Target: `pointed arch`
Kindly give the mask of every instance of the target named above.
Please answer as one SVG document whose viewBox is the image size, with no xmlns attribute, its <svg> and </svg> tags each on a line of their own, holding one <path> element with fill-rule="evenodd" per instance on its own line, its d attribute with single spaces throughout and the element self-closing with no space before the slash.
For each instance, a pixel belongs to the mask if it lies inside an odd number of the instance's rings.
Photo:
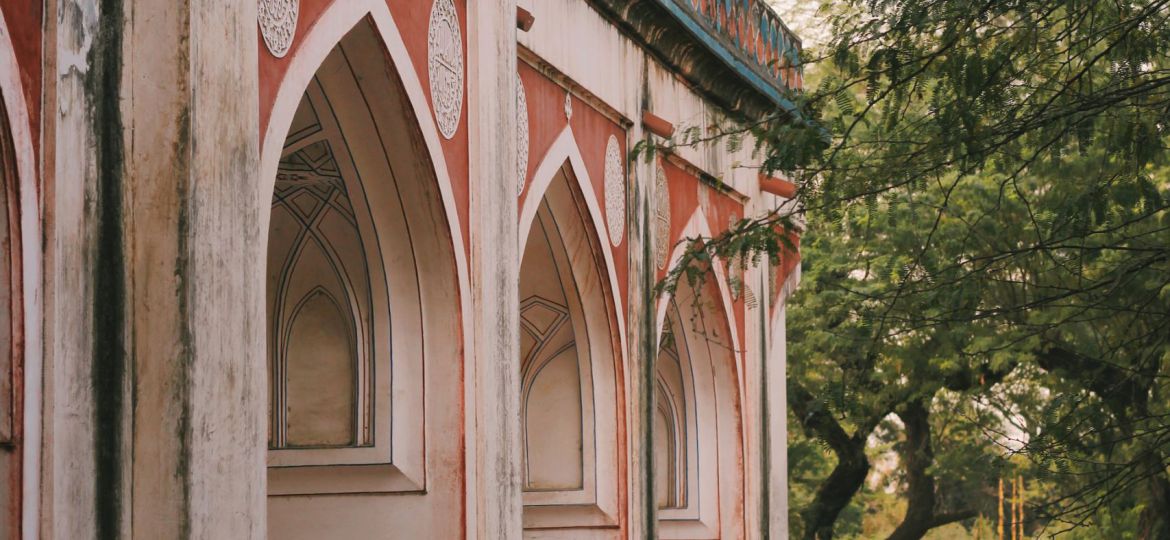
<svg viewBox="0 0 1170 540">
<path fill-rule="evenodd" d="M 285 139 L 302 96 L 322 63 L 344 36 L 364 19 L 368 19 L 376 30 L 406 94 L 436 177 L 448 230 L 452 237 L 461 298 L 471 298 L 465 245 L 448 168 L 442 149 L 438 128 L 435 122 L 422 85 L 412 63 L 397 25 L 385 2 L 380 0 L 348 0 L 333 3 L 302 38 L 277 91 L 261 144 L 260 176 L 264 193 L 272 193 Z M 261 212 L 261 230 L 267 229 L 270 212 L 266 209 Z M 463 328 L 469 328 L 469 310 L 463 309 Z"/>
<path fill-rule="evenodd" d="M 41 263 L 41 217 L 39 201 L 39 181 L 36 168 L 31 120 L 9 27 L 3 13 L 0 11 L 0 95 L 5 103 L 6 121 L 14 159 L 17 201 L 8 201 L 19 213 L 19 279 L 15 296 L 20 299 L 21 313 L 18 320 L 21 337 L 19 354 L 23 373 L 21 404 L 23 411 L 21 422 L 22 438 L 20 457 L 20 489 L 11 491 L 20 496 L 22 533 L 26 538 L 39 536 L 41 417 L 43 360 L 42 349 Z"/>
<path fill-rule="evenodd" d="M 374 363 L 360 366 L 370 382 L 358 390 L 372 395 L 369 415 L 357 419 L 356 430 L 373 429 L 372 435 L 351 444 L 318 445 L 312 448 L 282 447 L 269 450 L 269 529 L 273 537 L 302 538 L 352 536 L 357 523 L 365 530 L 396 530 L 404 536 L 434 535 L 454 537 L 465 533 L 465 521 L 449 519 L 453 511 L 463 515 L 469 504 L 466 493 L 471 467 L 464 438 L 469 417 L 462 412 L 470 388 L 464 384 L 470 346 L 469 278 L 462 229 L 445 156 L 428 100 L 386 2 L 375 0 L 332 2 L 302 37 L 278 86 L 261 143 L 261 192 L 272 196 L 278 188 L 290 198 L 286 207 L 296 206 L 295 189 L 323 189 L 325 184 L 343 185 L 350 198 L 330 197 L 299 201 L 301 219 L 325 205 L 338 216 L 329 235 L 355 253 L 362 252 L 371 264 L 356 266 L 372 283 L 353 294 L 374 298 L 357 302 L 346 294 L 333 295 L 339 312 L 361 310 L 364 336 Z M 271 232 L 277 220 L 273 200 L 258 200 L 261 230 Z M 332 154 L 326 159 L 314 150 L 305 160 L 298 154 L 323 140 Z M 331 265 L 362 258 L 325 257 Z M 316 121 L 316 131 L 302 129 L 306 118 Z M 338 323 L 330 340 L 351 327 Z M 297 210 L 282 213 L 286 222 Z M 387 493 L 410 494 L 385 498 Z"/>
<path fill-rule="evenodd" d="M 712 265 L 718 294 L 719 304 L 723 318 L 726 323 L 731 336 L 738 336 L 737 322 L 730 308 L 734 305 L 731 299 L 731 291 L 722 261 L 717 261 Z M 702 208 L 698 208 L 688 219 L 678 238 L 683 239 L 695 237 L 712 237 L 709 221 Z M 658 299 L 656 311 L 656 320 L 659 336 L 664 322 L 671 295 L 664 295 Z M 673 246 L 666 268 L 673 268 L 681 259 L 686 250 L 686 246 L 681 242 Z M 742 370 L 740 351 L 735 351 L 737 369 Z"/>
<path fill-rule="evenodd" d="M 583 471 L 580 488 L 527 486 L 524 495 L 524 527 L 558 529 L 581 527 L 616 527 L 619 521 L 619 491 L 623 486 L 625 461 L 618 456 L 625 427 L 618 421 L 622 416 L 621 374 L 625 363 L 624 323 L 612 252 L 609 248 L 601 211 L 579 150 L 570 128 L 565 129 L 540 161 L 521 207 L 518 239 L 521 256 L 522 332 L 539 325 L 526 323 L 524 307 L 532 303 L 523 296 L 537 291 L 527 280 L 555 274 L 561 283 L 571 335 L 580 369 L 582 440 L 585 450 L 581 458 Z M 537 380 L 525 371 L 524 381 L 527 386 Z M 522 336 L 522 354 L 531 348 Z M 546 266 L 536 273 L 530 265 Z M 566 417 L 575 417 L 575 412 L 566 410 Z M 530 393 L 527 387 L 522 392 L 527 400 Z"/>
<path fill-rule="evenodd" d="M 520 210 L 520 221 L 518 230 L 519 246 L 518 253 L 523 254 L 540 203 L 557 173 L 566 165 L 572 173 L 571 177 L 576 180 L 577 188 L 588 211 L 588 220 L 594 227 L 592 232 L 599 240 L 614 311 L 621 345 L 620 350 L 622 364 L 626 366 L 626 338 L 624 310 L 612 251 L 605 240 L 608 236 L 601 206 L 594 193 L 589 175 L 579 148 L 570 126 L 566 126 L 540 161 L 526 190 Z"/>
<path fill-rule="evenodd" d="M 680 365 L 691 381 L 686 390 L 687 411 L 695 411 L 693 435 L 689 436 L 688 447 L 697 457 L 689 458 L 687 485 L 692 490 L 683 507 L 659 509 L 660 538 L 712 538 L 743 537 L 745 530 L 746 477 L 741 466 L 746 446 L 741 404 L 744 393 L 742 373 L 742 352 L 738 346 L 736 319 L 733 314 L 730 290 L 722 263 L 716 260 L 712 267 L 714 275 L 698 292 L 682 282 L 674 294 L 660 296 L 656 308 L 656 329 L 661 359 L 664 330 L 670 326 L 676 342 L 686 346 L 679 348 Z M 712 236 L 707 217 L 700 207 L 688 219 L 681 233 L 680 238 Z M 680 242 L 671 251 L 668 268 L 678 264 L 687 247 Z M 714 302 L 695 302 L 698 294 L 715 294 Z"/>
</svg>

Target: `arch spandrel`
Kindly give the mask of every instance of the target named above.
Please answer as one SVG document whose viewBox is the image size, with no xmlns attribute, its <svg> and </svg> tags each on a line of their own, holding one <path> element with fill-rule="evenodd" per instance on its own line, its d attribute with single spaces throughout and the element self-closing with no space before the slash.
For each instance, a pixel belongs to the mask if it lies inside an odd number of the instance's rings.
<svg viewBox="0 0 1170 540">
<path fill-rule="evenodd" d="M 330 47 L 361 20 L 366 19 L 379 35 L 393 64 L 392 68 L 410 95 L 410 107 L 427 139 L 428 153 L 438 158 L 435 167 L 446 182 L 444 197 L 448 197 L 457 217 L 451 224 L 458 229 L 463 259 L 469 255 L 469 248 L 462 239 L 468 238 L 469 189 L 467 61 L 467 5 L 465 0 L 445 0 L 454 10 L 457 32 L 431 32 L 432 12 L 436 2 L 390 2 L 383 0 L 300 0 L 295 36 L 286 54 L 280 58 L 273 56 L 259 41 L 260 125 L 262 136 L 262 170 L 268 170 L 265 160 L 272 138 L 282 139 L 287 130 L 288 118 L 292 113 L 287 102 L 296 98 L 288 95 L 290 89 L 305 83 Z M 461 53 L 463 60 L 462 70 L 456 75 L 442 69 L 445 79 L 432 91 L 431 79 L 432 49 L 429 38 L 432 33 L 442 36 L 442 43 L 447 44 L 449 36 L 460 38 L 440 49 Z M 443 105 L 444 110 L 458 110 L 454 124 L 436 116 L 435 96 L 457 95 L 459 107 Z M 438 62 L 444 66 L 452 62 Z M 437 54 L 444 58 L 452 55 Z"/>
<path fill-rule="evenodd" d="M 558 167 L 570 158 L 583 192 L 589 190 L 590 198 L 597 202 L 597 213 L 590 212 L 590 217 L 599 228 L 613 270 L 616 295 L 625 305 L 628 292 L 629 251 L 627 237 L 632 232 L 625 224 L 629 183 L 633 181 L 628 155 L 629 120 L 595 98 L 576 93 L 565 86 L 565 81 L 549 73 L 556 69 L 521 51 L 517 69 L 524 86 L 529 114 L 529 172 L 527 189 L 518 196 L 521 207 L 527 206 L 530 192 L 542 192 L 541 182 L 551 176 L 549 169 Z M 611 237 L 610 228 L 621 224 L 616 244 Z M 613 148 L 617 163 L 608 163 L 611 139 Z M 521 217 L 521 229 L 526 221 Z M 607 169 L 615 171 L 607 175 Z M 607 183 L 607 177 L 615 177 Z"/>
<path fill-rule="evenodd" d="M 663 173 L 667 188 L 662 196 L 667 208 L 669 234 L 662 239 L 656 237 L 654 242 L 664 244 L 666 264 L 658 266 L 657 278 L 662 279 L 675 264 L 677 252 L 681 252 L 681 242 L 688 238 L 709 237 L 721 234 L 746 215 L 743 196 L 733 191 L 724 192 L 711 186 L 710 181 L 701 179 L 699 169 L 676 155 L 657 159 L 657 169 Z M 721 261 L 716 270 L 716 284 L 721 288 L 716 296 L 723 301 L 731 323 L 732 332 L 737 338 L 736 350 L 745 350 L 746 310 L 750 301 L 755 306 L 768 296 L 761 291 L 756 291 L 753 284 L 742 282 L 742 271 L 735 261 Z M 721 296 L 726 288 L 726 297 Z"/>
</svg>

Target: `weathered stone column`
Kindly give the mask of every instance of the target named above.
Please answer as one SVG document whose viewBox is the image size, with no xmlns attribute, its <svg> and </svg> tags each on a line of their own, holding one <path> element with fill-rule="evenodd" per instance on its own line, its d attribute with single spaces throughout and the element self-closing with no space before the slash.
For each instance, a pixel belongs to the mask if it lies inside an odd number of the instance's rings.
<svg viewBox="0 0 1170 540">
<path fill-rule="evenodd" d="M 518 306 L 519 257 L 518 238 L 516 115 L 516 0 L 477 0 L 468 3 L 468 81 L 470 180 L 470 267 L 472 295 L 473 354 L 474 373 L 468 373 L 465 380 L 474 386 L 466 411 L 476 421 L 467 435 L 469 448 L 468 459 L 474 467 L 469 484 L 469 536 L 486 540 L 522 537 L 522 507 L 520 471 L 520 376 Z"/>
<path fill-rule="evenodd" d="M 765 449 L 768 453 L 768 498 L 769 538 L 784 539 L 789 537 L 788 519 L 787 406 L 786 367 L 787 350 L 786 335 L 786 297 L 799 280 L 799 266 L 785 283 L 779 299 L 780 305 L 776 306 L 776 312 L 770 324 L 769 352 L 766 367 L 766 386 L 767 444 Z"/>
<path fill-rule="evenodd" d="M 46 365 L 43 536 L 54 538 L 263 538 L 265 533 L 263 279 L 264 232 L 258 229 L 258 139 L 256 3 L 231 0 L 51 0 L 48 9 L 46 132 Z"/>
<path fill-rule="evenodd" d="M 637 160 L 629 164 L 628 210 L 629 280 L 628 352 L 628 376 L 630 380 L 628 397 L 629 463 L 629 538 L 657 538 L 657 510 L 653 487 L 653 425 L 655 366 L 657 351 L 657 298 L 654 291 L 657 279 L 653 232 L 655 211 L 656 159 L 647 161 L 645 154 L 640 154 Z M 637 121 L 630 129 L 629 138 L 631 145 L 638 141 L 651 142 L 652 136 Z M 647 110 L 651 105 L 649 82 L 644 82 L 639 97 L 639 106 L 633 110 Z M 643 64 L 643 78 L 648 77 L 647 67 Z"/>
</svg>

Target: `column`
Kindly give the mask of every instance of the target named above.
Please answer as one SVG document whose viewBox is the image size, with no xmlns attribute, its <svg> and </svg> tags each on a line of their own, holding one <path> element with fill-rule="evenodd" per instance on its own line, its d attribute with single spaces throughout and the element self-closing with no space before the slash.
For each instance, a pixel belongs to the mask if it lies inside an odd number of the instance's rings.
<svg viewBox="0 0 1170 540">
<path fill-rule="evenodd" d="M 256 3 L 233 0 L 58 0 L 48 7 L 46 130 L 46 423 L 44 536 L 56 538 L 263 538 L 265 534 L 265 395 L 263 272 L 264 234 L 258 224 L 269 195 L 259 193 Z"/>
<path fill-rule="evenodd" d="M 470 181 L 470 267 L 472 294 L 473 373 L 467 373 L 465 381 L 470 385 L 466 413 L 475 418 L 467 434 L 469 449 L 468 511 L 469 537 L 486 540 L 522 537 L 522 503 L 520 479 L 520 386 L 518 304 L 519 257 L 518 214 L 515 180 L 517 167 L 515 82 L 516 78 L 516 0 L 468 0 L 468 82 Z"/>
</svg>

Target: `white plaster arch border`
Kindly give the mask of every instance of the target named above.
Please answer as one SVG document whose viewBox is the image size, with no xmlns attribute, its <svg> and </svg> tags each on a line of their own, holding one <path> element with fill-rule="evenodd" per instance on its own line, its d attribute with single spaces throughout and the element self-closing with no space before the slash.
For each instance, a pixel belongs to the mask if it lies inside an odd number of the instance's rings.
<svg viewBox="0 0 1170 540">
<path fill-rule="evenodd" d="M 19 68 L 7 23 L 0 12 L 0 88 L 7 106 L 8 122 L 14 148 L 19 186 L 21 222 L 23 333 L 24 338 L 23 363 L 25 377 L 22 460 L 22 536 L 26 539 L 39 538 L 41 417 L 41 396 L 43 365 L 41 330 L 41 216 L 38 197 L 39 192 L 29 115 Z"/>
<path fill-rule="evenodd" d="M 732 310 L 731 294 L 723 262 L 717 258 L 712 265 L 722 309 L 722 318 L 726 320 L 734 367 L 733 379 L 740 401 L 746 397 L 745 383 L 737 321 Z M 690 216 L 679 237 L 681 239 L 712 236 L 707 217 L 701 208 L 697 208 Z M 656 316 L 655 341 L 660 342 L 663 329 L 673 295 L 664 293 L 657 301 Z M 713 534 L 719 537 L 727 526 L 734 530 L 736 525 L 724 522 L 724 495 L 720 493 L 716 511 L 719 515 L 718 532 L 707 529 L 705 532 L 694 531 L 700 534 Z M 687 247 L 685 242 L 676 242 L 668 259 L 667 269 L 672 268 L 679 263 Z M 746 485 L 742 484 L 746 479 L 746 470 L 741 470 L 741 498 L 738 503 L 746 505 Z M 747 431 L 742 427 L 744 419 L 740 416 L 739 444 L 747 447 Z M 714 523 L 702 518 L 698 521 L 705 527 L 715 527 Z M 723 479 L 716 481 L 716 489 L 722 490 Z M 724 471 L 721 466 L 717 466 L 718 474 L 721 478 Z M 724 428 L 720 425 L 718 433 L 722 433 Z M 723 463 L 723 458 L 719 458 L 718 463 Z M 742 405 L 738 412 L 742 416 Z M 711 323 L 718 324 L 719 320 Z"/>
<path fill-rule="evenodd" d="M 412 108 L 434 169 L 455 252 L 461 297 L 468 298 L 469 283 L 464 245 L 450 177 L 441 144 L 439 132 L 432 115 L 422 85 L 410 59 L 395 22 L 385 2 L 378 0 L 348 0 L 333 3 L 312 28 L 292 58 L 288 69 L 277 93 L 262 143 L 261 171 L 262 192 L 271 192 L 274 185 L 284 140 L 305 89 L 324 59 L 349 31 L 364 18 L 369 16 L 396 69 Z M 267 230 L 268 212 L 263 212 L 264 218 L 261 230 Z M 467 310 L 463 309 L 464 322 L 467 323 Z"/>
<path fill-rule="evenodd" d="M 619 340 L 618 351 L 614 352 L 613 361 L 622 365 L 622 373 L 628 373 L 624 311 L 610 242 L 602 207 L 597 200 L 593 185 L 571 127 L 566 126 L 540 161 L 527 188 L 523 204 L 519 210 L 518 243 L 519 247 L 518 256 L 522 258 L 538 209 L 554 179 L 567 163 L 586 208 L 591 226 L 586 225 L 581 232 L 594 237 L 602 253 L 605 276 L 600 278 L 608 281 L 610 292 L 605 299 L 611 302 Z M 604 480 L 599 476 L 595 494 L 595 507 L 604 514 L 602 518 L 610 525 L 618 523 L 618 484 L 616 475 Z M 604 388 L 613 388 L 615 404 L 621 399 L 621 389 L 626 382 L 614 380 L 611 387 L 604 379 L 606 373 L 615 378 L 618 372 L 615 366 L 595 366 L 594 383 L 595 395 Z M 565 520 L 556 521 L 570 527 L 589 526 L 594 519 L 570 508 Z M 617 462 L 621 460 L 614 451 L 598 451 L 597 460 L 599 464 L 605 459 L 612 459 L 616 474 Z M 619 446 L 615 430 L 611 443 L 615 449 Z M 595 427 L 600 437 L 602 424 L 595 420 Z M 554 523 L 540 519 L 540 523 Z M 518 269 L 523 261 L 517 261 Z M 617 419 L 616 408 L 612 411 Z"/>
<path fill-rule="evenodd" d="M 530 231 L 541 201 L 556 174 L 567 161 L 576 179 L 593 225 L 593 232 L 601 247 L 607 276 L 609 280 L 620 342 L 620 361 L 625 367 L 627 346 L 623 305 L 612 252 L 608 242 L 608 234 L 602 208 L 597 199 L 581 153 L 570 126 L 566 126 L 554 142 L 539 164 L 528 187 L 519 216 L 519 257 L 523 256 Z"/>
<path fill-rule="evenodd" d="M 407 51 L 397 24 L 384 0 L 348 0 L 343 2 L 333 2 L 310 29 L 288 61 L 289 66 L 279 85 L 261 142 L 260 175 L 261 193 L 272 193 L 286 136 L 304 92 L 326 58 L 350 31 L 367 17 L 371 20 L 374 32 L 385 48 L 411 107 L 435 174 L 447 227 L 451 237 L 460 302 L 458 307 L 462 330 L 464 387 L 463 392 L 465 402 L 474 402 L 472 385 L 466 383 L 474 379 L 474 363 L 472 358 L 470 297 L 471 293 L 467 257 L 450 175 L 442 148 L 439 130 L 430 109 L 426 93 Z M 474 447 L 468 446 L 464 466 L 467 489 L 473 489 L 475 469 Z M 269 199 L 255 200 L 261 217 L 259 230 L 267 232 L 271 216 Z M 466 414 L 463 420 L 464 437 L 468 437 L 474 425 L 474 417 Z M 467 517 L 471 523 L 475 510 L 474 501 L 468 498 Z"/>
<path fill-rule="evenodd" d="M 712 266 L 721 301 L 722 311 L 730 332 L 729 340 L 733 345 L 733 355 L 737 372 L 736 376 L 742 396 L 742 352 L 739 346 L 739 338 L 737 321 L 731 309 L 732 303 L 730 290 L 722 261 L 716 260 Z M 680 239 L 699 237 L 711 237 L 712 235 L 705 212 L 699 207 L 691 216 L 684 227 L 680 235 Z M 660 339 L 667 312 L 672 295 L 664 294 L 658 299 L 656 309 L 656 340 Z M 686 249 L 686 245 L 680 241 L 672 249 L 667 268 L 673 268 L 681 259 Z"/>
</svg>

